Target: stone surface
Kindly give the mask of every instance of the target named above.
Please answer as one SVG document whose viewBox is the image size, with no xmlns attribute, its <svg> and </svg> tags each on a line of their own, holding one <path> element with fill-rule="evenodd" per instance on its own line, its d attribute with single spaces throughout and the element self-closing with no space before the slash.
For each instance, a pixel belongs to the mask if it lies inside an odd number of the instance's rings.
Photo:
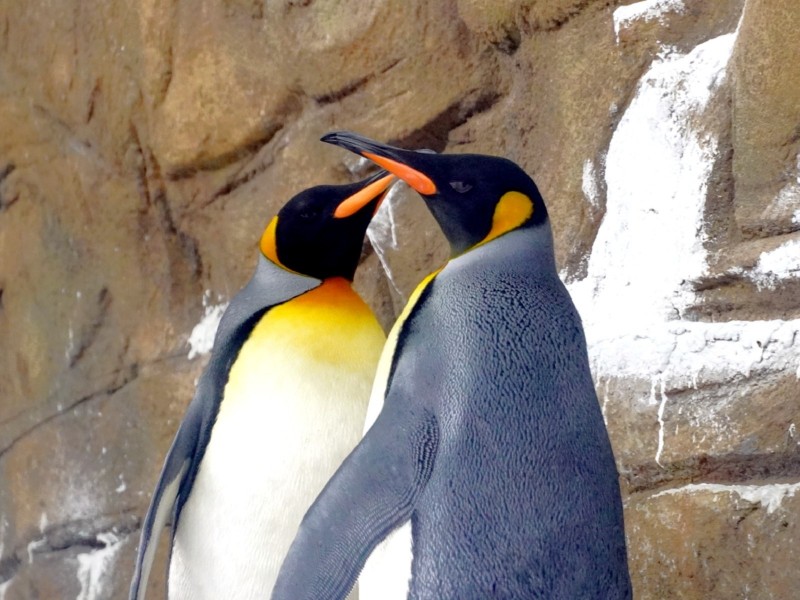
<svg viewBox="0 0 800 600">
<path fill-rule="evenodd" d="M 733 172 L 737 191 L 735 200 L 737 223 L 745 237 L 762 237 L 797 231 L 800 227 L 795 215 L 800 198 L 800 67 L 796 64 L 800 52 L 800 40 L 793 34 L 800 26 L 800 13 L 796 6 L 762 1 L 749 2 L 741 20 L 741 39 L 734 61 L 734 88 L 732 109 L 736 115 L 733 126 L 733 141 L 734 147 Z"/>
<path fill-rule="evenodd" d="M 307 185 L 359 179 L 370 166 L 316 140 L 330 129 L 351 129 L 404 146 L 507 155 L 533 174 L 550 208 L 560 270 L 583 315 L 598 392 L 620 469 L 636 598 L 790 598 L 796 588 L 800 467 L 800 98 L 800 6 L 793 0 L 647 0 L 631 3 L 578 0 L 327 1 L 143 0 L 128 3 L 0 1 L 0 598 L 125 598 L 141 520 L 165 453 L 206 359 L 192 336 L 241 288 L 253 269 L 260 232 L 283 201 Z M 387 329 L 422 276 L 446 259 L 446 244 L 420 200 L 404 186 L 396 187 L 373 223 L 356 283 Z M 157 598 L 165 588 L 160 570 L 150 584 Z"/>
<path fill-rule="evenodd" d="M 629 498 L 626 508 L 626 528 L 631 545 L 639 545 L 643 549 L 631 556 L 631 569 L 636 572 L 634 597 L 644 599 L 678 598 L 702 600 L 708 598 L 753 598 L 779 600 L 793 597 L 800 581 L 796 570 L 786 567 L 798 558 L 797 538 L 798 484 L 774 483 L 748 486 L 704 484 L 689 485 L 653 494 Z"/>
</svg>

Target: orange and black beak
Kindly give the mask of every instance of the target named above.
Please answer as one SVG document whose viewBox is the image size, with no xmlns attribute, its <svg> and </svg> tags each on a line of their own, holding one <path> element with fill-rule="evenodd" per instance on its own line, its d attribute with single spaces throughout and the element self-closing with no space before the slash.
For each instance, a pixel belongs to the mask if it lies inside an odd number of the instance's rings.
<svg viewBox="0 0 800 600">
<path fill-rule="evenodd" d="M 373 215 L 376 213 L 388 189 L 392 183 L 396 179 L 394 175 L 382 170 L 363 183 L 361 189 L 346 198 L 339 203 L 334 212 L 333 217 L 339 219 L 346 218 L 352 216 L 377 199 L 376 203 L 373 210 Z"/>
<path fill-rule="evenodd" d="M 437 186 L 427 172 L 431 166 L 425 158 L 433 155 L 427 152 L 404 150 L 380 143 L 352 132 L 332 132 L 322 137 L 321 141 L 345 148 L 370 160 L 404 181 L 417 192 L 424 196 L 430 196 L 437 193 Z"/>
</svg>

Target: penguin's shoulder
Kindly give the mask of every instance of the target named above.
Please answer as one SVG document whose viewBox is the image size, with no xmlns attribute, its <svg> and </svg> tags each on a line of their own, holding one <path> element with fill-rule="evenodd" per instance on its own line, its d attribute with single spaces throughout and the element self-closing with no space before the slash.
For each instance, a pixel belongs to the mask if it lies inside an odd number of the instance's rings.
<svg viewBox="0 0 800 600">
<path fill-rule="evenodd" d="M 266 312 L 310 291 L 321 285 L 322 280 L 287 271 L 261 255 L 254 274 L 248 283 L 232 300 L 223 315 L 216 334 L 209 367 L 213 367 L 216 359 L 220 358 L 225 359 L 230 358 L 230 353 L 236 353 L 255 325 Z"/>
<path fill-rule="evenodd" d="M 322 282 L 318 279 L 305 276 L 285 270 L 261 255 L 254 274 L 248 283 L 231 301 L 224 313 L 217 330 L 209 361 L 199 381 L 192 405 L 200 405 L 190 409 L 199 413 L 199 447 L 195 450 L 201 453 L 208 439 L 231 369 L 244 345 L 261 321 L 277 308 L 319 287 Z M 197 465 L 195 460 L 195 468 L 190 470 L 189 479 L 193 477 Z"/>
</svg>

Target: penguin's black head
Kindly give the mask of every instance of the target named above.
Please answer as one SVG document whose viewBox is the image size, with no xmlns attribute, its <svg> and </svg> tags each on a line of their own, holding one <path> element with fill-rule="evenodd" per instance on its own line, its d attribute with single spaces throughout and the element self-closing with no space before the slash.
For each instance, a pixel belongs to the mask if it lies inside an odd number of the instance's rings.
<svg viewBox="0 0 800 600">
<path fill-rule="evenodd" d="M 532 227 L 547 222 L 547 212 L 542 198 L 534 182 L 518 165 L 507 159 L 493 156 L 470 154 L 457 155 L 405 150 L 379 143 L 350 132 L 334 132 L 323 137 L 322 141 L 341 146 L 368 158 L 405 181 L 421 195 L 449 241 L 454 256 L 520 227 Z"/>
<path fill-rule="evenodd" d="M 300 193 L 289 200 L 269 224 L 261 238 L 260 247 L 263 254 L 274 263 L 295 272 L 321 279 L 333 277 L 342 277 L 352 281 L 360 258 L 365 232 L 394 176 L 382 171 L 372 177 L 354 184 L 335 186 L 329 185 L 313 187 Z"/>
</svg>

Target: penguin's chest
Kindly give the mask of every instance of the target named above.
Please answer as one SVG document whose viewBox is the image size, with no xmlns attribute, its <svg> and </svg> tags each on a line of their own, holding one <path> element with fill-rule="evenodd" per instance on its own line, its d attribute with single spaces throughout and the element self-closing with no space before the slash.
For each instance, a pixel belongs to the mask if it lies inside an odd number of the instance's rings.
<svg viewBox="0 0 800 600">
<path fill-rule="evenodd" d="M 359 441 L 374 372 L 385 336 L 367 307 L 349 288 L 326 289 L 327 284 L 269 311 L 258 323 L 233 364 L 212 433 L 191 492 L 180 517 L 176 535 L 170 586 L 174 576 L 188 586 L 197 581 L 207 597 L 224 597 L 229 586 L 267 594 L 280 565 L 305 511 L 347 454 Z M 250 597 L 238 593 L 227 597 Z"/>
</svg>

